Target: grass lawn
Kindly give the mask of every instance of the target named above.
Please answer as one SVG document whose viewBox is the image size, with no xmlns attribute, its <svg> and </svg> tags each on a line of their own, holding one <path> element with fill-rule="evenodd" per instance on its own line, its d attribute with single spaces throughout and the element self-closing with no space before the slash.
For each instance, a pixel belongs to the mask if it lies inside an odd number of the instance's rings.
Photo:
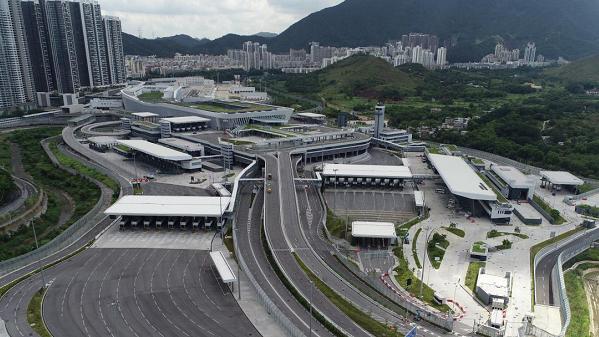
<svg viewBox="0 0 599 337">
<path fill-rule="evenodd" d="M 329 209 L 327 209 L 327 220 L 326 225 L 329 232 L 332 235 L 339 238 L 346 238 L 345 228 L 346 230 L 346 220 L 342 218 L 337 216 Z"/>
<path fill-rule="evenodd" d="M 474 293 L 475 291 L 478 274 L 480 268 L 484 268 L 487 264 L 485 262 L 477 261 L 475 262 L 470 262 L 467 272 L 465 280 L 465 285 Z"/>
<path fill-rule="evenodd" d="M 418 268 L 422 268 L 417 252 L 416 245 L 417 240 L 422 230 L 422 228 L 419 228 L 415 234 L 413 239 L 412 242 L 412 246 L 411 248 L 413 257 Z"/>
<path fill-rule="evenodd" d="M 554 224 L 559 225 L 565 223 L 566 221 L 561 215 L 559 211 L 555 209 L 554 209 L 543 199 L 539 196 L 535 194 L 533 196 L 533 201 L 536 203 L 546 212 L 552 217 L 554 218 L 555 222 Z"/>
<path fill-rule="evenodd" d="M 444 154 L 440 149 L 439 147 L 435 146 L 431 146 L 427 147 L 429 153 L 432 154 Z"/>
<path fill-rule="evenodd" d="M 472 247 L 472 251 L 475 253 L 479 253 L 484 254 L 486 251 L 486 245 L 485 243 L 481 241 L 478 241 L 474 243 Z"/>
<path fill-rule="evenodd" d="M 512 232 L 503 232 L 495 230 L 492 230 L 487 233 L 487 238 L 492 238 L 509 235 L 515 236 L 523 239 L 527 239 L 530 237 L 524 234 Z"/>
<path fill-rule="evenodd" d="M 105 185 L 113 191 L 113 199 L 117 199 L 120 192 L 120 186 L 118 182 L 112 178 L 94 169 L 89 167 L 74 159 L 66 155 L 58 149 L 57 144 L 57 140 L 52 140 L 54 141 L 49 142 L 49 147 L 60 163 L 65 166 L 73 169 L 83 175 L 90 177 L 99 181 Z"/>
<path fill-rule="evenodd" d="M 590 316 L 583 278 L 581 270 L 578 269 L 566 272 L 564 275 L 564 279 L 572 317 L 576 317 L 576 319 L 572 319 L 565 336 L 568 337 L 589 337 Z"/>
<path fill-rule="evenodd" d="M 457 236 L 462 238 L 465 237 L 465 231 L 461 229 L 453 227 L 441 227 L 444 229 Z"/>
<path fill-rule="evenodd" d="M 163 102 L 163 93 L 159 91 L 153 91 L 149 92 L 143 93 L 137 96 L 137 98 L 144 102 L 151 103 L 156 103 Z"/>
<path fill-rule="evenodd" d="M 432 239 L 427 244 L 427 254 L 430 262 L 435 269 L 439 269 L 443 259 L 445 252 L 449 245 L 449 243 L 445 235 L 440 235 L 442 234 L 434 233 Z"/>
<path fill-rule="evenodd" d="M 303 262 L 294 252 L 294 257 L 300 266 L 314 284 L 317 289 L 321 292 L 338 308 L 361 327 L 375 336 L 393 336 L 397 334 L 397 332 L 394 327 L 389 327 L 384 324 L 379 322 L 371 317 L 338 294 L 325 283 L 316 276 Z"/>
<path fill-rule="evenodd" d="M 400 285 L 411 294 L 416 297 L 420 297 L 420 290 L 421 282 L 419 278 L 409 269 L 408 264 L 403 254 L 402 247 L 396 247 L 393 251 L 399 262 L 398 266 L 394 270 L 396 273 L 395 278 Z M 435 308 L 444 312 L 450 311 L 450 308 L 446 305 L 440 305 L 434 302 L 433 298 L 434 296 L 434 291 L 430 287 L 423 283 L 423 301 Z M 411 285 L 407 287 L 407 280 L 412 279 Z"/>
<path fill-rule="evenodd" d="M 497 196 L 497 198 L 498 202 L 503 203 L 508 203 L 508 201 L 502 193 L 501 195 L 501 192 L 497 190 L 494 184 L 483 174 L 479 172 L 476 173 L 479 175 L 479 176 L 486 184 L 488 186 L 492 189 Z"/>
<path fill-rule="evenodd" d="M 42 318 L 41 307 L 43 297 L 46 290 L 41 288 L 38 292 L 36 292 L 29 303 L 27 310 L 27 321 L 30 325 L 32 329 L 42 337 L 52 337 L 45 325 Z"/>
<path fill-rule="evenodd" d="M 396 226 L 396 231 L 398 236 L 400 237 L 404 237 L 409 230 L 415 225 L 419 223 L 423 220 L 419 216 L 415 218 L 410 220 L 409 221 L 398 226 Z"/>
<path fill-rule="evenodd" d="M 471 158 L 471 162 L 474 164 L 479 165 L 484 165 L 484 161 L 481 159 L 477 158 L 473 158 L 472 160 Z"/>
<path fill-rule="evenodd" d="M 534 259 L 537 253 L 547 246 L 553 244 L 566 238 L 580 231 L 585 229 L 581 227 L 577 227 L 577 228 L 570 230 L 552 238 L 539 243 L 531 247 L 530 252 L 529 260 L 531 270 L 532 298 L 532 302 L 534 305 Z"/>
</svg>

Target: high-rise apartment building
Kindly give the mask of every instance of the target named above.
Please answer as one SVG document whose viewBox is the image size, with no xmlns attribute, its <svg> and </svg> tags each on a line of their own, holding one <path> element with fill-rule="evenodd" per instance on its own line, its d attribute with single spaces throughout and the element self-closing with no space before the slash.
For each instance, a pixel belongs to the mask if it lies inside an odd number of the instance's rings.
<svg viewBox="0 0 599 337">
<path fill-rule="evenodd" d="M 441 47 L 437 49 L 437 54 L 436 65 L 440 66 L 444 66 L 447 62 L 447 50 L 445 47 Z"/>
<path fill-rule="evenodd" d="M 531 63 L 535 62 L 536 58 L 536 46 L 534 42 L 529 42 L 526 47 L 525 49 L 524 56 L 524 62 L 527 63 Z"/>
<path fill-rule="evenodd" d="M 106 43 L 106 50 L 109 73 L 109 84 L 118 84 L 126 82 L 126 76 L 123 46 L 122 39 L 122 29 L 120 20 L 118 17 L 110 16 L 104 16 L 103 21 Z"/>
<path fill-rule="evenodd" d="M 14 0 L 4 0 L 0 2 L 0 109 L 6 109 L 24 104 L 32 99 L 29 85 L 32 85 L 32 78 L 30 66 L 27 75 L 27 67 L 28 57 L 23 60 L 23 52 L 24 36 L 22 24 L 22 13 L 19 6 L 15 6 Z"/>
<path fill-rule="evenodd" d="M 100 6 L 95 0 L 81 0 L 78 4 L 81 23 L 83 42 L 85 53 L 88 82 L 83 85 L 94 87 L 108 85 L 110 84 L 110 78 L 106 47 L 106 41 L 104 28 Z M 79 26 L 74 28 L 78 30 Z"/>
<path fill-rule="evenodd" d="M 50 47 L 45 12 L 45 4 L 44 0 L 23 0 L 21 4 L 29 54 L 35 87 L 35 92 L 48 92 L 56 90 L 52 58 L 52 53 Z"/>
</svg>

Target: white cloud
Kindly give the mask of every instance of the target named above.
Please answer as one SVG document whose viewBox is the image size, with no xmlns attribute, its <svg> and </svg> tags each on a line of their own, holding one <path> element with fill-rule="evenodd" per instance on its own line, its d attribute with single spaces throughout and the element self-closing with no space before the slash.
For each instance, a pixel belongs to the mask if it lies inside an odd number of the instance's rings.
<svg viewBox="0 0 599 337">
<path fill-rule="evenodd" d="M 213 39 L 229 33 L 248 35 L 263 31 L 279 33 L 298 20 L 315 11 L 338 4 L 343 0 L 171 0 L 99 0 L 104 14 L 120 16 L 123 26 L 123 31 L 136 35 L 141 30 L 143 37 L 153 37 L 168 36 L 178 34 L 187 34 L 194 37 L 205 37 Z"/>
</svg>

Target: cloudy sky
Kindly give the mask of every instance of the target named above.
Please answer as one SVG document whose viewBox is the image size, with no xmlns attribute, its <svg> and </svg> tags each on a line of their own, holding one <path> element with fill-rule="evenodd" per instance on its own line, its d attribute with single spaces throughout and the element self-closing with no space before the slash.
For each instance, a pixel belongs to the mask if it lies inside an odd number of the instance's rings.
<svg viewBox="0 0 599 337">
<path fill-rule="evenodd" d="M 260 32 L 269 32 L 280 33 L 290 25 L 307 15 L 315 11 L 338 4 L 343 0 L 99 0 L 104 14 L 119 16 L 123 24 L 123 31 L 136 35 L 140 33 L 143 37 L 148 38 L 184 34 L 199 38 L 204 37 L 213 39 L 229 33 L 248 35 Z"/>
</svg>

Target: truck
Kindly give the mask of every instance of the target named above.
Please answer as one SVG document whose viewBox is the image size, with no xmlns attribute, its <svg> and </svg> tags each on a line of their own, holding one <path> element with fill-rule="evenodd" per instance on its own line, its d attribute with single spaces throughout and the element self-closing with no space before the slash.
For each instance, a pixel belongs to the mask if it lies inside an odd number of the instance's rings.
<svg viewBox="0 0 599 337">
<path fill-rule="evenodd" d="M 270 180 L 272 180 L 272 174 L 270 173 L 267 174 L 267 179 Z"/>
</svg>

